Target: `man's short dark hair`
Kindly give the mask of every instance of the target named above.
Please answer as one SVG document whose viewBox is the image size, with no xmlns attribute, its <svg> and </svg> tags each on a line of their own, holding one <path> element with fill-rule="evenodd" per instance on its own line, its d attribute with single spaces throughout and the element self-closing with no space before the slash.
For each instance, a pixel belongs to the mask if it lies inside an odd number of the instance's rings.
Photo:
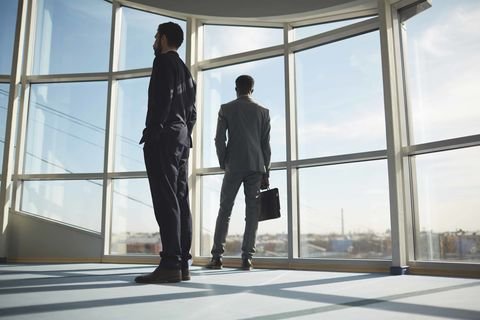
<svg viewBox="0 0 480 320">
<path fill-rule="evenodd" d="M 183 31 L 179 25 L 175 23 L 171 22 L 167 22 L 159 25 L 157 31 L 158 32 L 160 36 L 165 35 L 167 39 L 168 45 L 177 49 L 180 47 L 183 42 L 184 38 Z"/>
<path fill-rule="evenodd" d="M 241 75 L 235 81 L 237 93 L 240 94 L 246 94 L 250 93 L 253 89 L 254 85 L 254 80 L 251 76 L 247 75 Z"/>
</svg>

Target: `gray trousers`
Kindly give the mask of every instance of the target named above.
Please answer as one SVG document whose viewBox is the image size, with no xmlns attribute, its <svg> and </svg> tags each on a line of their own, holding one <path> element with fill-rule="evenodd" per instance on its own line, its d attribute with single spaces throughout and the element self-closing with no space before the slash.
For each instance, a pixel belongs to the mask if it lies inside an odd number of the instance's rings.
<svg viewBox="0 0 480 320">
<path fill-rule="evenodd" d="M 214 258 L 222 257 L 226 241 L 231 214 L 235 199 L 241 184 L 243 183 L 246 204 L 245 221 L 245 227 L 242 246 L 242 259 L 251 259 L 255 251 L 255 243 L 258 224 L 256 197 L 259 191 L 262 175 L 262 173 L 250 171 L 248 172 L 232 172 L 226 171 L 222 183 L 220 199 L 220 206 L 216 222 L 214 238 L 214 242 L 211 253 Z"/>
</svg>

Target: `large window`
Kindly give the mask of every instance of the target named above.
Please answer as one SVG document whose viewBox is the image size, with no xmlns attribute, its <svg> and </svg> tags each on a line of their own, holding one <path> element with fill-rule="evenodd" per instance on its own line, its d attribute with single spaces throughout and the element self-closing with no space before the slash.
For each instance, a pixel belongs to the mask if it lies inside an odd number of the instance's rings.
<svg viewBox="0 0 480 320">
<path fill-rule="evenodd" d="M 408 21 L 406 26 L 407 32 L 408 53 L 410 108 L 411 106 L 413 139 L 415 143 L 421 143 L 470 135 L 480 134 L 480 110 L 478 102 L 480 98 L 480 63 L 478 57 L 480 50 L 480 30 L 478 23 L 480 16 L 480 2 L 468 0 L 448 1 L 434 1 L 432 8 Z"/>
<path fill-rule="evenodd" d="M 8 1 L 2 1 L 1 5 L 0 16 L 0 74 L 10 75 L 11 71 L 12 56 L 13 50 L 13 45 L 15 33 L 18 0 L 10 0 Z"/>
<path fill-rule="evenodd" d="M 154 38 L 159 24 L 170 21 L 174 22 L 180 25 L 185 33 L 186 25 L 184 21 L 174 19 L 126 7 L 121 7 L 121 33 L 119 61 L 119 70 L 125 70 L 141 68 L 147 68 L 152 66 L 154 54 L 153 49 Z M 185 58 L 185 42 L 179 49 L 179 57 Z"/>
<path fill-rule="evenodd" d="M 294 35 L 295 40 L 298 40 L 315 35 L 326 32 L 358 22 L 371 18 L 369 17 L 362 17 L 364 18 L 349 19 L 340 21 L 330 22 L 319 24 L 300 27 L 294 29 Z"/>
<path fill-rule="evenodd" d="M 158 226 L 153 213 L 153 208 L 147 179 L 115 179 L 113 182 L 113 196 L 111 241 L 110 254 L 148 254 L 157 255 L 161 250 L 160 236 Z"/>
<path fill-rule="evenodd" d="M 52 0 L 38 0 L 37 5 L 35 36 L 33 74 L 52 74 L 90 72 L 108 72 L 109 61 L 111 25 L 111 4 L 107 1 L 90 0 L 76 1 Z"/>
<path fill-rule="evenodd" d="M 479 237 L 480 231 L 480 221 L 478 213 L 480 212 L 480 162 L 480 147 L 474 147 L 444 152 L 427 154 L 415 157 L 417 184 L 417 206 L 418 210 L 417 229 L 417 258 L 421 260 L 455 260 L 480 261 L 480 241 Z"/>
<path fill-rule="evenodd" d="M 372 161 L 356 163 L 299 169 L 300 244 L 300 256 L 307 258 L 323 258 L 327 257 L 342 258 L 384 259 L 391 257 L 391 247 L 388 184 L 386 161 Z"/>
<path fill-rule="evenodd" d="M 9 90 L 9 84 L 0 83 L 0 168 L 2 168 L 5 142 L 6 120 L 8 108 Z"/>
<path fill-rule="evenodd" d="M 286 134 L 285 123 L 285 107 L 283 58 L 279 57 L 250 62 L 211 70 L 203 72 L 204 86 L 203 115 L 204 122 L 203 123 L 202 151 L 203 167 L 218 167 L 218 162 L 215 150 L 214 140 L 219 109 L 222 104 L 236 99 L 235 86 L 235 80 L 239 75 L 248 74 L 252 76 L 255 80 L 253 99 L 270 110 L 271 126 L 271 139 L 272 161 L 284 161 L 286 157 L 285 138 Z"/>
<path fill-rule="evenodd" d="M 210 59 L 233 54 L 242 53 L 248 51 L 282 44 L 283 40 L 283 29 L 279 28 L 274 29 L 272 28 L 248 27 L 235 26 L 213 25 L 204 25 L 204 59 Z"/>
<path fill-rule="evenodd" d="M 80 82 L 78 83 L 57 83 L 32 85 L 28 117 L 27 137 L 24 173 L 67 173 L 102 172 L 104 163 L 105 122 L 107 87 L 107 82 Z"/>
<path fill-rule="evenodd" d="M 24 181 L 23 185 L 21 203 L 20 209 L 27 212 L 82 228 L 98 232 L 101 232 L 102 188 L 102 184 L 101 180 L 55 181 Z"/>
<path fill-rule="evenodd" d="M 142 147 L 139 143 L 145 123 L 147 107 L 147 91 L 149 78 L 137 78 L 133 79 L 123 80 L 118 82 L 118 91 L 115 132 L 115 142 L 114 171 L 120 172 L 125 171 L 145 171 Z"/>
<path fill-rule="evenodd" d="M 466 137 L 480 135 L 480 109 L 478 105 L 480 94 L 477 88 L 480 86 L 480 66 L 477 53 L 480 49 L 480 32 L 478 26 L 480 15 L 480 2 L 467 0 L 451 1 L 434 1 L 432 8 L 406 22 L 406 36 L 403 40 L 406 46 L 406 57 L 408 72 L 408 84 L 411 143 L 417 145 L 417 149 L 427 148 L 422 154 L 412 157 L 415 197 L 415 221 L 416 259 L 441 261 L 450 260 L 468 262 L 472 261 L 479 262 L 480 230 L 478 215 L 480 204 L 478 195 L 480 190 L 480 169 L 478 165 L 480 141 L 475 137 L 477 147 L 463 148 L 462 142 Z M 439 146 L 441 152 L 428 153 L 439 149 L 428 149 L 429 144 L 420 144 L 434 142 Z M 450 151 L 441 151 L 442 147 Z"/>
<path fill-rule="evenodd" d="M 298 159 L 385 149 L 385 132 L 381 64 L 378 31 L 300 52 L 295 54 L 298 131 Z"/>
<path fill-rule="evenodd" d="M 14 106 L 16 123 L 11 126 L 13 152 L 20 153 L 8 167 L 13 171 L 12 180 L 12 208 L 105 238 L 106 255 L 157 255 L 162 246 L 153 210 L 140 140 L 147 110 L 149 74 L 154 56 L 152 47 L 158 24 L 170 21 L 178 23 L 185 33 L 185 41 L 178 51 L 183 60 L 189 60 L 198 85 L 197 105 L 199 123 L 196 128 L 190 182 L 196 236 L 193 256 L 210 256 L 223 176 L 218 164 L 214 139 L 220 106 L 236 99 L 235 78 L 246 73 L 255 79 L 254 100 L 270 110 L 272 155 L 271 186 L 280 188 L 281 218 L 259 223 L 255 256 L 288 263 L 309 263 L 313 260 L 353 259 L 352 264 L 363 264 L 362 258 L 378 265 L 408 252 L 399 250 L 403 236 L 413 240 L 415 258 L 421 266 L 423 261 L 479 263 L 480 165 L 480 107 L 480 64 L 477 57 L 480 50 L 480 2 L 471 0 L 434 0 L 430 8 L 413 17 L 407 16 L 412 8 L 399 9 L 401 42 L 392 61 L 405 78 L 401 86 L 385 87 L 392 75 L 382 71 L 382 62 L 391 57 L 381 49 L 396 43 L 396 36 L 380 46 L 383 17 L 374 18 L 375 9 L 314 15 L 304 20 L 278 22 L 271 20 L 258 27 L 251 21 L 232 19 L 227 26 L 224 19 L 161 16 L 161 10 L 125 1 L 85 0 L 80 1 L 54 0 L 25 1 L 23 29 L 19 44 L 14 43 L 19 0 L 2 1 L 0 18 L 0 165 L 3 158 L 10 87 L 16 87 Z M 234 204 L 226 246 L 226 256 L 240 257 L 245 223 L 245 197 L 241 187 Z M 388 189 L 395 182 L 389 175 L 391 149 L 387 150 L 387 141 L 400 149 L 398 156 L 404 156 L 405 178 L 398 181 L 408 196 L 409 204 Z M 398 110 L 390 110 L 402 120 L 393 124 L 394 133 L 386 130 L 385 115 L 384 88 L 388 97 L 400 97 Z M 406 234 L 398 236 L 391 224 L 400 209 L 389 204 L 405 203 L 407 222 Z M 21 58 L 26 63 L 15 77 L 11 76 L 12 62 Z M 313 23 L 346 16 L 352 19 L 314 24 Z M 12 56 L 20 43 L 19 57 Z M 191 38 L 191 52 L 185 51 Z M 354 17 L 354 13 L 371 15 Z"/>
</svg>

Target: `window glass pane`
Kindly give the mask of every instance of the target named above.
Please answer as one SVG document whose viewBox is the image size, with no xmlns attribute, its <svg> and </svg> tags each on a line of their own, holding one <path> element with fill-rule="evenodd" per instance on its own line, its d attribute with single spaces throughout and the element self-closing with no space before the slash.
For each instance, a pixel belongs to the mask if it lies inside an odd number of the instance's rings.
<svg viewBox="0 0 480 320">
<path fill-rule="evenodd" d="M 480 18 L 480 2 L 469 0 L 450 1 L 446 0 L 436 0 L 431 8 L 412 18 L 406 22 L 408 55 L 406 60 L 409 71 L 408 85 L 412 120 L 413 138 L 416 144 L 476 134 L 480 134 L 480 109 L 478 105 L 480 98 L 480 61 L 477 56 L 480 51 L 480 30 L 478 22 Z"/>
<path fill-rule="evenodd" d="M 204 25 L 204 58 L 209 59 L 263 48 L 283 44 L 283 29 L 275 28 L 252 27 L 213 25 Z"/>
<path fill-rule="evenodd" d="M 259 222 L 256 241 L 256 257 L 284 257 L 288 256 L 287 205 L 286 180 L 286 171 L 271 171 L 270 176 L 270 188 L 279 188 L 281 212 L 281 218 Z M 202 212 L 201 225 L 201 256 L 211 256 L 210 252 L 212 248 L 216 220 L 219 208 L 221 184 L 223 179 L 223 175 L 213 175 L 201 177 L 202 196 L 201 207 Z M 237 195 L 233 209 L 229 226 L 229 231 L 225 248 L 225 256 L 231 256 L 240 257 L 245 225 L 245 199 L 242 185 Z"/>
<path fill-rule="evenodd" d="M 299 159 L 306 158 L 360 152 L 382 149 L 386 148 L 381 63 L 378 31 L 359 36 L 312 49 L 306 50 L 295 54 L 296 76 L 298 139 Z"/>
<path fill-rule="evenodd" d="M 416 242 L 417 243 L 416 258 L 422 260 L 455 260 L 480 262 L 480 221 L 479 217 L 480 207 L 480 165 L 478 159 L 480 159 L 480 147 L 475 147 L 415 156 L 417 185 L 417 206 L 418 214 Z"/>
<path fill-rule="evenodd" d="M 307 258 L 347 258 L 370 259 L 391 259 L 391 245 L 388 182 L 386 161 L 370 161 L 366 162 L 299 169 L 300 244 L 300 256 Z"/>
<path fill-rule="evenodd" d="M 99 232 L 101 231 L 102 189 L 102 180 L 86 180 L 84 181 L 27 181 L 23 182 L 21 205 L 21 210 L 27 212 L 72 225 L 83 228 Z"/>
<path fill-rule="evenodd" d="M 3 154 L 5 145 L 6 121 L 7 113 L 8 109 L 9 89 L 9 84 L 4 83 L 0 83 L 0 168 L 4 167 L 3 166 Z M 0 174 L 1 176 L 1 171 Z"/>
<path fill-rule="evenodd" d="M 136 79 L 123 80 L 118 82 L 118 107 L 116 111 L 116 125 L 114 171 L 145 171 L 142 146 L 139 143 L 145 123 L 148 95 L 147 96 L 149 78 L 138 78 Z"/>
<path fill-rule="evenodd" d="M 104 163 L 105 121 L 106 114 L 107 82 L 81 82 L 76 83 L 39 84 L 32 85 L 28 117 L 27 135 L 25 161 L 25 173 L 68 173 L 91 172 L 102 172 Z"/>
<path fill-rule="evenodd" d="M 35 45 L 33 69 L 33 74 L 51 74 L 108 71 L 109 63 L 111 24 L 111 4 L 107 1 L 89 0 L 75 1 L 53 0 L 39 0 L 37 4 L 37 13 L 35 31 Z"/>
<path fill-rule="evenodd" d="M 161 250 L 161 244 L 158 225 L 155 219 L 150 193 L 148 179 L 115 179 L 113 183 L 112 222 L 111 243 L 110 254 L 150 254 L 157 255 Z"/>
<path fill-rule="evenodd" d="M 250 74 L 255 80 L 253 99 L 270 110 L 271 126 L 270 138 L 272 153 L 272 162 L 277 161 L 284 161 L 286 156 L 285 141 L 286 141 L 285 114 L 283 57 L 275 58 L 251 62 L 210 70 L 203 72 L 204 86 L 203 117 L 203 134 L 202 141 L 203 153 L 202 157 L 203 161 L 202 167 L 219 167 L 214 142 L 219 109 L 220 105 L 236 99 L 235 86 L 235 79 L 242 74 Z"/>
<path fill-rule="evenodd" d="M 185 36 L 186 24 L 184 21 L 174 19 L 130 8 L 124 7 L 121 10 L 121 30 L 119 64 L 119 69 L 122 70 L 130 69 L 147 68 L 152 66 L 154 56 L 154 52 L 152 47 L 155 39 L 154 38 L 159 24 L 171 21 L 180 25 L 183 30 Z M 185 60 L 185 39 L 179 50 L 179 55 Z"/>
<path fill-rule="evenodd" d="M 17 12 L 18 0 L 10 0 L 8 1 L 2 1 L 1 5 L 0 16 L 0 74 L 10 75 L 11 71 L 11 68 L 15 31 Z"/>
<path fill-rule="evenodd" d="M 297 40 L 316 35 L 325 32 L 329 31 L 345 26 L 372 18 L 370 17 L 364 17 L 362 18 L 352 19 L 334 22 L 324 23 L 320 24 L 294 28 L 294 39 Z"/>
</svg>

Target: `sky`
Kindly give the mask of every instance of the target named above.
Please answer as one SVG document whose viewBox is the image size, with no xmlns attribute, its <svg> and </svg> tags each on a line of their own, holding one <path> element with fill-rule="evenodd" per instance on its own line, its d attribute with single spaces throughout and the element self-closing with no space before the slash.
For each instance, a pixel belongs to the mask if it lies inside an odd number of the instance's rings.
<svg viewBox="0 0 480 320">
<path fill-rule="evenodd" d="M 378 31 L 301 52 L 295 56 L 299 136 L 299 158 L 306 158 L 385 149 L 385 134 Z M 480 47 L 480 2 L 473 0 L 450 1 L 434 0 L 432 8 L 407 21 L 407 64 L 414 142 L 419 143 L 476 134 L 480 132 L 479 84 L 480 64 L 477 58 Z M 107 87 L 106 82 L 94 82 L 89 84 L 45 84 L 32 86 L 31 93 L 26 173 L 102 171 Z M 385 233 L 390 226 L 386 161 L 376 161 L 334 166 L 300 169 L 300 233 L 340 232 L 340 211 L 344 213 L 346 231 Z M 44 28 L 38 28 L 40 39 L 35 45 L 34 73 L 104 72 L 108 70 L 111 9 L 109 3 L 87 0 L 97 10 L 84 10 L 74 2 L 43 0 L 46 11 Z M 479 147 L 416 157 L 418 189 L 419 226 L 421 230 L 452 231 L 457 229 L 480 230 L 480 199 L 479 151 Z M 204 99 L 198 104 L 204 114 L 203 149 L 203 167 L 217 167 L 213 141 L 219 105 L 235 98 L 234 79 L 240 74 L 252 74 L 256 80 L 254 99 L 271 110 L 273 162 L 286 161 L 285 100 L 283 57 L 277 57 L 202 72 Z M 115 92 L 118 104 L 115 122 L 116 132 L 115 169 L 121 171 L 144 171 L 141 147 L 136 144 L 144 124 L 148 78 L 121 80 Z M 85 182 L 78 186 L 73 182 L 51 183 L 52 187 L 38 193 L 38 183 L 29 183 L 24 194 L 24 208 L 63 219 L 90 229 L 99 230 L 101 204 L 96 199 L 78 211 L 90 213 L 88 218 L 71 217 L 62 207 L 73 203 L 70 196 L 60 197 L 57 191 L 67 185 L 65 194 L 79 188 L 101 201 L 101 189 L 97 183 Z M 152 231 L 156 229 L 146 180 L 118 181 L 114 183 L 113 231 Z M 150 68 L 153 58 L 152 44 L 156 25 L 164 19 L 149 13 L 126 9 L 122 11 L 122 30 L 119 69 Z M 205 59 L 279 44 L 282 40 L 282 30 L 263 28 L 242 28 L 207 26 L 205 30 Z M 202 210 L 202 230 L 211 234 L 217 212 L 221 176 L 203 177 Z M 259 233 L 287 233 L 286 171 L 273 171 L 271 185 L 280 188 L 282 203 L 282 219 L 261 224 Z M 230 233 L 243 234 L 244 200 L 240 191 L 234 208 Z M 10 53 L 9 40 L 1 36 L 0 50 Z M 0 58 L 0 74 L 7 74 L 4 59 Z M 4 116 L 6 100 L 0 97 L 0 113 Z M 316 26 L 306 33 L 319 31 Z M 41 199 L 49 201 L 43 207 Z"/>
</svg>

